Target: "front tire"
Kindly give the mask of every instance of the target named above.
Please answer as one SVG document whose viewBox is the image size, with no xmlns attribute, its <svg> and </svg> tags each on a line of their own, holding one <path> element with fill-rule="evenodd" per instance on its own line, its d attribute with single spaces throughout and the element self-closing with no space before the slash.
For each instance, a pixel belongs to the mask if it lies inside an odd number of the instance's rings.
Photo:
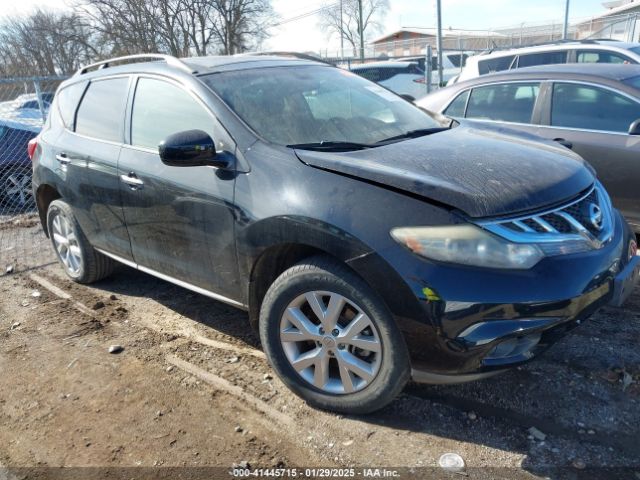
<svg viewBox="0 0 640 480">
<path fill-rule="evenodd" d="M 318 256 L 304 260 L 282 273 L 269 288 L 262 304 L 260 315 L 260 335 L 263 347 L 271 365 L 283 381 L 292 391 L 315 407 L 350 414 L 365 414 L 379 409 L 391 402 L 404 387 L 410 376 L 409 358 L 404 339 L 386 306 L 369 286 L 345 265 L 324 256 Z"/>
<path fill-rule="evenodd" d="M 76 219 L 70 206 L 62 200 L 58 199 L 50 203 L 47 213 L 47 226 L 50 238 L 59 261 L 67 275 L 76 282 L 84 284 L 89 284 L 102 279 L 111 274 L 114 268 L 114 261 L 97 251 L 93 248 L 82 231 Z"/>
</svg>

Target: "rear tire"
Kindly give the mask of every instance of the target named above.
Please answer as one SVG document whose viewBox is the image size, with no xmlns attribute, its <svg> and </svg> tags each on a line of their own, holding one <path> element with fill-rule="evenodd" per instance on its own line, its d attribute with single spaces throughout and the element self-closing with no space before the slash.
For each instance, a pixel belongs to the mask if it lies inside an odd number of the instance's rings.
<svg viewBox="0 0 640 480">
<path fill-rule="evenodd" d="M 114 261 L 93 248 L 82 231 L 76 219 L 70 206 L 62 200 L 58 199 L 51 202 L 47 212 L 47 226 L 50 238 L 59 261 L 67 275 L 77 283 L 88 284 L 101 280 L 112 273 L 115 265 Z"/>
<path fill-rule="evenodd" d="M 260 312 L 260 337 L 269 362 L 282 380 L 293 392 L 315 407 L 350 414 L 366 414 L 382 408 L 394 399 L 404 387 L 410 377 L 410 366 L 407 348 L 403 337 L 385 304 L 367 284 L 345 265 L 325 256 L 316 256 L 302 261 L 287 270 L 278 277 L 266 293 Z"/>
</svg>

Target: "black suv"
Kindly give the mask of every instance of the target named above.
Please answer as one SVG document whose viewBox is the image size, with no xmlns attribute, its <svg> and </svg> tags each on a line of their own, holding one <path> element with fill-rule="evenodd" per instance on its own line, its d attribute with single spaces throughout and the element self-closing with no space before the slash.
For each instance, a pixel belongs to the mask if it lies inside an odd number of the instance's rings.
<svg viewBox="0 0 640 480">
<path fill-rule="evenodd" d="M 300 58 L 256 55 L 178 59 L 162 56 L 135 56 L 85 67 L 59 87 L 44 130 L 30 146 L 34 165 L 33 188 L 43 226 L 68 276 L 80 283 L 95 282 L 112 272 L 114 260 L 248 311 L 272 367 L 293 391 L 317 407 L 352 413 L 370 412 L 390 402 L 412 376 L 416 381 L 451 382 L 477 379 L 531 359 L 605 303 L 621 304 L 639 277 L 635 238 L 586 163 L 563 147 L 524 136 L 485 130 L 428 114 L 381 87 L 342 69 Z"/>
</svg>

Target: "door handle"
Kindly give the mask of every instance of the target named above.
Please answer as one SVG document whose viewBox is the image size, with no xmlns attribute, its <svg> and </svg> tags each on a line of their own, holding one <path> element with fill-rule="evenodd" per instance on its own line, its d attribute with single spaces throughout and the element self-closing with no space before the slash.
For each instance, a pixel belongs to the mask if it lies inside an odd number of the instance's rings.
<svg viewBox="0 0 640 480">
<path fill-rule="evenodd" d="M 65 165 L 71 163 L 71 161 L 67 156 L 65 153 L 60 153 L 55 156 L 55 157 L 58 162 Z"/>
<path fill-rule="evenodd" d="M 120 176 L 121 181 L 126 184 L 130 186 L 133 189 L 141 189 L 145 183 L 134 175 L 136 174 L 132 172 L 126 175 L 124 174 Z"/>
<path fill-rule="evenodd" d="M 565 147 L 569 149 L 572 149 L 573 147 L 573 143 L 563 138 L 555 138 L 554 141 Z"/>
</svg>

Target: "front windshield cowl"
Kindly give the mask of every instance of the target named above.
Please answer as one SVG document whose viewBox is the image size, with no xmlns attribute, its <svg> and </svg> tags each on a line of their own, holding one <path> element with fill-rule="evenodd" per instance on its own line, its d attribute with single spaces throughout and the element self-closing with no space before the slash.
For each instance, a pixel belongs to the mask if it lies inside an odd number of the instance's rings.
<svg viewBox="0 0 640 480">
<path fill-rule="evenodd" d="M 391 138 L 409 137 L 406 133 L 427 130 L 436 130 L 449 127 L 389 90 L 343 69 L 319 65 L 284 66 L 227 71 L 200 77 L 257 135 L 269 142 L 283 146 L 320 144 L 326 142 L 372 146 Z"/>
</svg>

